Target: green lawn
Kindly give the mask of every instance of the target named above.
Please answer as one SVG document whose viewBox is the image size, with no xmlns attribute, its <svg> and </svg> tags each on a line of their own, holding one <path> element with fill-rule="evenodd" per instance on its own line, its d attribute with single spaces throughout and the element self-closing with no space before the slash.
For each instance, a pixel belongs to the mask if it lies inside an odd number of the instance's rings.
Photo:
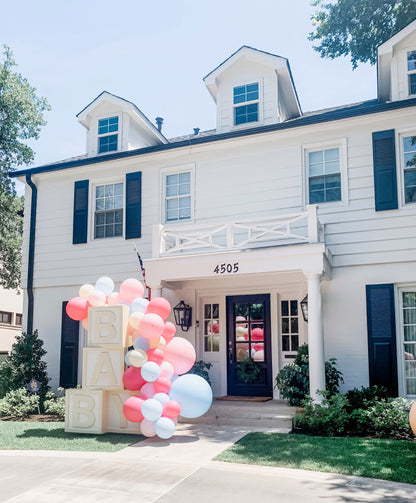
<svg viewBox="0 0 416 503">
<path fill-rule="evenodd" d="M 89 451 L 103 451 L 114 452 L 145 439 L 140 435 L 109 433 L 99 435 L 68 433 L 64 431 L 64 422 L 33 422 L 11 421 L 0 421 L 0 449 L 41 450 Z"/>
<path fill-rule="evenodd" d="M 416 484 L 416 441 L 405 441 L 378 439 L 339 437 L 316 437 L 297 434 L 257 433 L 251 433 L 244 437 L 230 448 L 219 455 L 216 459 L 222 461 L 301 469 L 367 477 Z"/>
</svg>

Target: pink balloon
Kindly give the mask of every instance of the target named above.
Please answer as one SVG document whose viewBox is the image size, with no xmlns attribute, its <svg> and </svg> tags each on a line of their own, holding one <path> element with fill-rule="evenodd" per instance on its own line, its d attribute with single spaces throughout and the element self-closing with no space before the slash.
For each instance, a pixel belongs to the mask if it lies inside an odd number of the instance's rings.
<svg viewBox="0 0 416 503">
<path fill-rule="evenodd" d="M 174 324 L 168 321 L 165 324 L 163 331 L 161 335 L 165 338 L 166 342 L 170 342 L 170 341 L 174 336 L 176 332 L 176 328 Z"/>
<path fill-rule="evenodd" d="M 120 287 L 120 291 L 119 302 L 126 302 L 131 303 L 134 299 L 138 297 L 142 297 L 144 292 L 144 288 L 142 284 L 138 279 L 130 278 L 124 281 L 123 281 Z"/>
<path fill-rule="evenodd" d="M 107 297 L 107 304 L 110 305 L 117 305 L 119 301 L 118 299 L 119 295 L 119 293 L 117 292 L 113 292 L 108 296 Z"/>
<path fill-rule="evenodd" d="M 212 330 L 214 334 L 218 334 L 219 332 L 219 323 L 214 323 L 212 326 Z"/>
<path fill-rule="evenodd" d="M 251 333 L 251 339 L 254 341 L 259 341 L 264 339 L 264 334 L 263 329 L 256 327 L 258 328 L 254 328 Z"/>
<path fill-rule="evenodd" d="M 259 361 L 263 362 L 264 360 L 264 350 L 260 350 L 260 351 L 255 352 L 253 356 L 253 360 L 255 361 Z"/>
<path fill-rule="evenodd" d="M 143 435 L 147 437 L 152 437 L 156 435 L 155 428 L 155 422 L 147 420 L 148 419 L 143 419 L 143 420 L 140 424 L 140 430 Z"/>
<path fill-rule="evenodd" d="M 154 383 L 152 382 L 147 382 L 141 387 L 140 392 L 141 396 L 145 397 L 147 399 L 152 398 L 156 393 L 155 389 L 154 388 Z"/>
<path fill-rule="evenodd" d="M 162 363 L 164 358 L 164 354 L 162 350 L 158 348 L 152 348 L 147 352 L 148 360 L 156 363 L 159 365 L 163 364 Z"/>
<path fill-rule="evenodd" d="M 66 308 L 66 312 L 71 319 L 78 321 L 85 319 L 88 315 L 88 309 L 89 303 L 87 299 L 83 297 L 74 297 L 67 303 Z"/>
<path fill-rule="evenodd" d="M 158 393 L 169 393 L 172 384 L 170 380 L 166 377 L 159 377 L 154 383 L 154 388 L 157 394 Z"/>
<path fill-rule="evenodd" d="M 146 308 L 145 313 L 153 313 L 158 314 L 164 321 L 168 317 L 171 311 L 171 307 L 169 302 L 165 298 L 161 297 L 154 297 L 149 303 Z"/>
<path fill-rule="evenodd" d="M 164 327 L 164 323 L 162 318 L 158 315 L 153 313 L 149 313 L 144 315 L 140 322 L 140 328 L 139 330 L 142 336 L 149 340 L 160 337 L 163 331 Z"/>
<path fill-rule="evenodd" d="M 180 403 L 174 400 L 170 400 L 164 404 L 162 414 L 163 417 L 167 417 L 171 419 L 175 419 L 180 414 L 181 408 Z"/>
<path fill-rule="evenodd" d="M 85 319 L 82 319 L 81 323 L 84 329 L 87 330 L 88 330 L 88 318 L 83 318 Z"/>
<path fill-rule="evenodd" d="M 165 361 L 163 361 L 160 366 L 161 370 L 160 378 L 161 377 L 166 377 L 169 379 L 171 379 L 174 373 L 174 371 L 173 367 L 169 362 Z"/>
<path fill-rule="evenodd" d="M 264 344 L 263 342 L 261 343 L 257 343 L 252 345 L 252 347 L 255 351 L 259 351 L 264 350 Z"/>
<path fill-rule="evenodd" d="M 105 293 L 99 290 L 95 289 L 89 294 L 88 300 L 91 306 L 96 307 L 100 307 L 105 305 L 107 297 L 106 297 Z"/>
<path fill-rule="evenodd" d="M 130 396 L 123 405 L 123 413 L 127 420 L 134 422 L 139 422 L 143 421 L 144 417 L 141 412 L 141 408 L 144 400 L 136 396 Z"/>
<path fill-rule="evenodd" d="M 195 349 L 190 342 L 183 338 L 179 337 L 174 337 L 167 345 L 164 351 L 164 360 L 172 364 L 175 374 L 180 375 L 189 371 L 195 363 L 196 357 Z"/>
<path fill-rule="evenodd" d="M 143 385 L 145 384 L 145 380 L 141 377 L 141 369 L 137 367 L 132 366 L 127 368 L 123 375 L 122 380 L 123 380 L 124 388 L 131 391 L 136 391 L 140 390 Z"/>
</svg>

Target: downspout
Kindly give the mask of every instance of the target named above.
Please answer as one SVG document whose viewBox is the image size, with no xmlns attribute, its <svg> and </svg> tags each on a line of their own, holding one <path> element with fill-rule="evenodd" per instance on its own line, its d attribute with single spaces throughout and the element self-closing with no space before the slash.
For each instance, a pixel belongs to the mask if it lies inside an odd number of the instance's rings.
<svg viewBox="0 0 416 503">
<path fill-rule="evenodd" d="M 33 333 L 33 318 L 34 306 L 33 283 L 34 260 L 35 250 L 35 234 L 36 224 L 37 202 L 37 188 L 31 179 L 31 173 L 26 173 L 26 182 L 31 188 L 31 202 L 30 223 L 29 244 L 28 261 L 27 284 L 28 303 L 27 314 L 27 320 L 26 333 Z"/>
</svg>

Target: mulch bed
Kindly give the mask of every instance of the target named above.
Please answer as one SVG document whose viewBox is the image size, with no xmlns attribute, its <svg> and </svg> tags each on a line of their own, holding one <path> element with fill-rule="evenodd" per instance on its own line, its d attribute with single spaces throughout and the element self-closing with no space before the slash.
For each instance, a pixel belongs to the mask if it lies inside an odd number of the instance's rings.
<svg viewBox="0 0 416 503">
<path fill-rule="evenodd" d="M 8 416 L 0 417 L 0 421 L 12 421 L 33 422 L 61 422 L 64 420 L 58 416 L 49 414 L 34 414 L 23 418 L 17 418 L 12 416 Z"/>
</svg>

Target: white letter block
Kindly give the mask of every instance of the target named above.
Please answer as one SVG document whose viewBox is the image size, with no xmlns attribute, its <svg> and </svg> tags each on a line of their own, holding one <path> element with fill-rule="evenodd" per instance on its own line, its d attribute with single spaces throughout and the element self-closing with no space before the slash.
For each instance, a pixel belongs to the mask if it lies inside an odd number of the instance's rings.
<svg viewBox="0 0 416 503">
<path fill-rule="evenodd" d="M 124 371 L 124 359 L 125 353 L 124 349 L 104 348 L 83 348 L 83 361 L 82 388 L 96 389 L 98 388 L 108 390 L 123 390 L 123 385 L 122 378 Z"/>
<path fill-rule="evenodd" d="M 88 330 L 87 347 L 102 346 L 109 346 L 121 348 L 127 346 L 127 339 L 126 334 L 129 315 L 129 308 L 125 305 L 117 305 L 113 306 L 93 307 L 88 308 Z"/>
<path fill-rule="evenodd" d="M 101 434 L 106 432 L 105 418 L 103 418 L 103 410 L 107 410 L 107 395 L 101 390 L 67 389 L 66 394 L 65 432 L 69 432 L 84 433 Z"/>
<path fill-rule="evenodd" d="M 140 434 L 140 428 L 139 423 L 128 421 L 123 414 L 123 404 L 130 396 L 137 395 L 139 392 L 121 391 L 107 391 L 107 408 L 106 431 L 111 432 L 119 433 Z"/>
</svg>

